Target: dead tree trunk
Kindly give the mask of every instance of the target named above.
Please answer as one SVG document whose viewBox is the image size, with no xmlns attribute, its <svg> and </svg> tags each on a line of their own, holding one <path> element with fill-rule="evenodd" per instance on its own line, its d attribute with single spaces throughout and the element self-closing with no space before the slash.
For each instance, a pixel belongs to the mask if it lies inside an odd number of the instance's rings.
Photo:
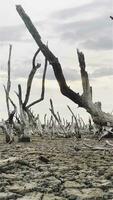
<svg viewBox="0 0 113 200">
<path fill-rule="evenodd" d="M 58 60 L 58 59 L 41 40 L 41 36 L 40 35 L 33 24 L 29 17 L 25 12 L 21 6 L 22 5 L 17 5 L 16 7 L 17 11 L 24 22 L 27 28 L 31 34 L 38 46 L 39 46 L 40 50 L 48 61 L 52 65 L 54 73 L 59 85 L 61 93 L 74 102 L 80 107 L 85 108 L 88 113 L 90 113 L 94 122 L 95 123 L 102 126 L 107 124 L 108 121 L 110 124 L 110 126 L 113 126 L 113 117 L 111 114 L 103 112 L 100 107 L 99 105 L 101 105 L 98 103 L 93 103 L 92 98 L 92 89 L 89 84 L 88 74 L 87 73 L 85 63 L 84 54 L 81 52 L 77 51 L 78 55 L 79 62 L 80 66 L 81 75 L 83 87 L 83 93 L 81 96 L 80 94 L 75 92 L 72 90 L 67 86 L 65 78 L 63 74 L 62 68 Z"/>
<path fill-rule="evenodd" d="M 8 118 L 10 115 L 9 102 L 9 94 L 11 86 L 10 74 L 11 64 L 11 57 L 12 49 L 12 45 L 10 45 L 9 48 L 9 52 L 8 65 L 8 75 L 7 86 L 6 99 L 7 108 L 8 114 Z"/>
<path fill-rule="evenodd" d="M 4 88 L 6 96 L 6 102 L 8 115 L 8 119 L 7 120 L 3 122 L 1 126 L 5 134 L 6 138 L 6 143 L 10 143 L 9 144 L 13 142 L 14 141 L 13 126 L 13 118 L 16 112 L 16 111 L 15 107 L 14 109 L 11 113 L 10 108 L 9 102 L 13 102 L 12 101 L 9 96 L 11 85 L 10 75 L 11 73 L 11 57 L 12 49 L 12 45 L 9 45 L 9 51 L 8 66 L 8 74 L 7 87 L 4 86 Z"/>
</svg>

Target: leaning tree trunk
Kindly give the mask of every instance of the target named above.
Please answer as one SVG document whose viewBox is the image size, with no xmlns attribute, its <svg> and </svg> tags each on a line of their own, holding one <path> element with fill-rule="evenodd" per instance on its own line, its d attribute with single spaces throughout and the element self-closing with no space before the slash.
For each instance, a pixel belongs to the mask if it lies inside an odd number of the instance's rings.
<svg viewBox="0 0 113 200">
<path fill-rule="evenodd" d="M 77 51 L 78 55 L 79 62 L 80 66 L 81 76 L 83 88 L 83 94 L 81 95 L 77 93 L 72 90 L 67 86 L 65 78 L 63 74 L 62 68 L 58 60 L 45 44 L 41 41 L 41 37 L 29 17 L 25 12 L 21 6 L 22 5 L 17 5 L 16 7 L 17 11 L 24 22 L 27 28 L 31 34 L 38 46 L 39 46 L 40 50 L 48 61 L 52 65 L 54 73 L 59 85 L 61 93 L 70 99 L 74 102 L 79 105 L 79 107 L 85 108 L 88 113 L 91 114 L 94 123 L 101 125 L 101 126 L 106 125 L 108 121 L 112 127 L 113 125 L 113 117 L 111 114 L 103 112 L 101 109 L 101 105 L 99 102 L 95 103 L 93 103 L 92 98 L 92 89 L 89 84 L 88 74 L 87 73 L 85 63 L 84 54 L 81 52 Z"/>
</svg>

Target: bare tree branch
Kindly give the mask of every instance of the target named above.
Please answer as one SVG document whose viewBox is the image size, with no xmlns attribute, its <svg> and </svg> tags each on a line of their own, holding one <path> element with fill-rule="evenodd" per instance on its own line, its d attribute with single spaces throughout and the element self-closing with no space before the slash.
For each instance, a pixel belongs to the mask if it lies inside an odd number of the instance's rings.
<svg viewBox="0 0 113 200">
<path fill-rule="evenodd" d="M 40 65 L 38 62 L 37 65 L 35 64 L 36 58 L 40 51 L 40 49 L 38 49 L 34 55 L 32 62 L 32 64 L 33 68 L 38 67 L 39 69 Z"/>
<path fill-rule="evenodd" d="M 27 83 L 27 88 L 25 98 L 23 105 L 23 108 L 25 108 L 28 102 L 30 94 L 32 82 L 33 80 L 33 78 L 37 70 L 41 65 L 39 63 L 36 65 L 35 66 L 35 61 L 36 57 L 38 54 L 40 50 L 38 50 L 35 54 L 35 55 L 33 59 L 33 66 L 28 78 Z"/>
<path fill-rule="evenodd" d="M 89 83 L 89 80 L 87 71 L 85 70 L 86 68 L 85 59 L 84 54 L 77 49 L 77 52 L 79 63 L 81 74 L 82 83 L 83 91 L 83 96 L 89 100 L 92 100 L 92 90 Z"/>
<path fill-rule="evenodd" d="M 26 107 L 27 109 L 34 105 L 38 103 L 44 99 L 45 85 L 45 79 L 47 68 L 47 60 L 45 57 L 45 62 L 43 74 L 42 81 L 42 91 L 40 99 L 37 100 L 33 102 L 27 106 Z"/>
</svg>

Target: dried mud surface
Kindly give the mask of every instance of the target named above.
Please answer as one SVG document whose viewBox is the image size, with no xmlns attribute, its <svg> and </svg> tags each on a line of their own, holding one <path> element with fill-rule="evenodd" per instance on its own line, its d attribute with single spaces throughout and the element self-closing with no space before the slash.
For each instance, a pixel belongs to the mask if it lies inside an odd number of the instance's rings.
<svg viewBox="0 0 113 200">
<path fill-rule="evenodd" d="M 29 143 L 20 143 L 16 142 L 12 144 L 5 144 L 4 137 L 0 135 L 0 200 L 14 199 L 21 200 L 97 200 L 104 199 L 108 200 L 113 199 L 113 149 L 105 151 L 101 150 L 92 150 L 88 148 L 83 145 L 83 141 L 89 144 L 95 145 L 101 145 L 101 146 L 105 144 L 105 140 L 99 142 L 96 140 L 88 137 L 81 140 L 77 140 L 73 138 L 66 139 L 62 138 L 52 139 L 36 137 L 32 136 L 32 141 Z M 112 140 L 109 141 L 113 142 Z"/>
</svg>

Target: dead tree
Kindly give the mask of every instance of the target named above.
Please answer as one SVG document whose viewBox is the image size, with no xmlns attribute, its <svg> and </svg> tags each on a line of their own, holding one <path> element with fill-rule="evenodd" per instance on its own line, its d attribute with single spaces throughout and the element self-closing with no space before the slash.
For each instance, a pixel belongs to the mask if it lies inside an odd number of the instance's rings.
<svg viewBox="0 0 113 200">
<path fill-rule="evenodd" d="M 78 50 L 77 51 L 80 68 L 82 82 L 83 90 L 83 94 L 81 95 L 78 93 L 77 93 L 70 89 L 67 84 L 64 76 L 63 73 L 61 65 L 59 62 L 58 58 L 53 54 L 45 44 L 41 41 L 41 37 L 39 33 L 36 29 L 29 17 L 25 12 L 21 6 L 22 5 L 17 5 L 16 7 L 17 11 L 24 22 L 27 28 L 31 34 L 38 46 L 39 46 L 40 50 L 48 61 L 52 65 L 54 73 L 59 85 L 61 93 L 68 98 L 78 105 L 78 106 L 83 108 L 91 115 L 94 122 L 96 124 L 101 125 L 99 126 L 107 125 L 107 122 L 109 122 L 111 127 L 112 125 L 113 127 L 113 115 L 103 112 L 101 109 L 100 103 L 93 103 L 92 98 L 92 89 L 89 83 L 89 81 L 88 74 L 86 70 L 86 66 L 85 61 L 84 54 Z"/>
<path fill-rule="evenodd" d="M 7 89 L 6 96 L 6 101 L 8 114 L 8 118 L 10 115 L 9 102 L 9 94 L 11 86 L 10 74 L 11 64 L 11 57 L 12 49 L 12 45 L 10 45 L 9 48 L 9 52 L 8 65 L 8 78 L 7 83 L 7 87 L 6 91 Z"/>
<path fill-rule="evenodd" d="M 12 143 L 12 142 L 14 139 L 14 133 L 16 132 L 17 136 L 18 134 L 19 141 L 26 142 L 30 142 L 30 137 L 32 130 L 31 130 L 36 124 L 37 123 L 35 118 L 30 110 L 32 106 L 38 103 L 44 99 L 45 85 L 45 79 L 47 67 L 47 60 L 45 57 L 45 62 L 42 79 L 42 87 L 41 96 L 38 100 L 34 101 L 29 104 L 28 105 L 31 90 L 32 82 L 35 74 L 37 70 L 41 65 L 38 62 L 36 65 L 35 61 L 37 56 L 40 51 L 40 49 L 37 50 L 33 58 L 32 63 L 32 68 L 27 81 L 27 86 L 24 101 L 23 101 L 21 85 L 19 83 L 18 88 L 18 93 L 16 93 L 18 97 L 19 103 L 19 113 L 18 111 L 17 113 L 17 108 L 13 101 L 11 100 L 10 95 L 11 82 L 10 77 L 11 65 L 10 67 L 11 59 L 11 53 L 12 47 L 11 44 L 9 49 L 8 68 L 8 74 L 7 87 L 4 86 L 4 88 L 6 96 L 6 101 L 8 114 L 8 118 L 7 120 L 0 123 L 0 126 L 5 134 L 7 143 Z M 12 111 L 10 111 L 10 104 L 13 106 L 14 110 Z M 38 126 L 39 124 L 39 116 L 38 118 Z M 14 114 L 15 116 L 15 121 L 14 118 Z"/>
<path fill-rule="evenodd" d="M 31 124 L 32 123 L 36 124 L 36 121 L 30 110 L 31 106 L 32 106 L 38 103 L 44 99 L 45 85 L 45 78 L 47 67 L 47 60 L 45 57 L 45 62 L 43 74 L 42 81 L 42 89 L 41 96 L 38 100 L 31 102 L 33 103 L 28 104 L 31 90 L 32 82 L 35 74 L 37 70 L 41 65 L 39 63 L 35 64 L 35 61 L 36 57 L 40 51 L 40 49 L 38 49 L 33 58 L 32 64 L 32 68 L 27 81 L 27 85 L 25 97 L 24 102 L 22 99 L 22 92 L 21 85 L 18 85 L 18 93 L 17 95 L 19 100 L 20 114 L 20 134 L 19 141 L 24 142 L 30 142 Z M 39 120 L 39 116 L 38 118 L 38 122 L 40 125 Z M 42 130 L 41 133 L 42 135 Z"/>
<path fill-rule="evenodd" d="M 6 97 L 6 102 L 8 115 L 8 119 L 3 121 L 2 121 L 1 125 L 0 125 L 3 130 L 3 131 L 5 134 L 6 139 L 6 143 L 12 143 L 14 141 L 13 130 L 13 118 L 16 112 L 16 108 L 13 103 L 14 102 L 10 99 L 9 95 L 11 87 L 11 81 L 10 77 L 11 73 L 11 59 L 12 49 L 12 45 L 9 45 L 9 51 L 8 66 L 8 76 L 7 83 L 7 87 L 4 86 L 5 93 Z M 10 111 L 10 101 L 12 105 L 13 105 L 14 109 L 13 111 Z"/>
</svg>

